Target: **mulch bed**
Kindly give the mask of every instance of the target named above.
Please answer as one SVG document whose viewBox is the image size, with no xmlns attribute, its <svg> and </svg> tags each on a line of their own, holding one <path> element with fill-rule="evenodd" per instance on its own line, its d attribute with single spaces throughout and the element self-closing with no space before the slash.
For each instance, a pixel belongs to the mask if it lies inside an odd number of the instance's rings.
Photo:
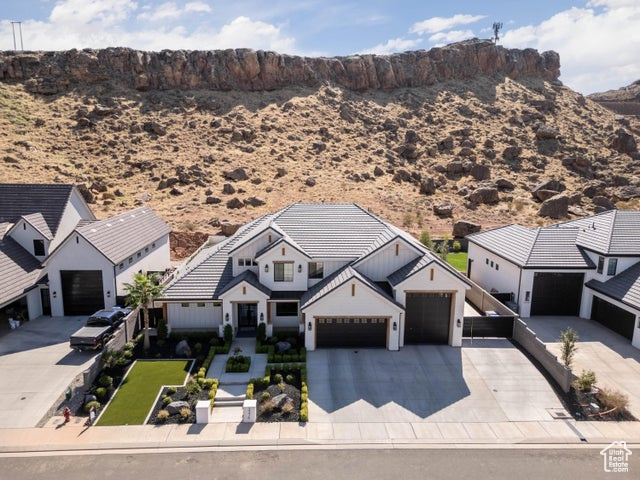
<svg viewBox="0 0 640 480">
<path fill-rule="evenodd" d="M 570 391 L 567 395 L 569 399 L 569 404 L 567 409 L 575 420 L 598 421 L 636 421 L 637 419 L 629 412 L 625 409 L 612 411 L 608 413 L 606 408 L 600 403 L 595 392 L 586 392 L 571 387 Z M 590 407 L 590 403 L 594 403 L 600 407 L 601 414 L 593 414 Z"/>
<path fill-rule="evenodd" d="M 270 385 L 265 389 L 254 392 L 254 397 L 257 401 L 257 422 L 298 422 L 300 411 L 300 389 L 296 386 L 285 383 L 284 393 L 277 384 Z M 276 408 L 269 410 L 265 408 L 267 402 L 261 402 L 260 399 L 263 392 L 268 391 L 272 398 L 283 393 L 292 399 L 294 408 L 289 412 L 283 412 Z"/>
<path fill-rule="evenodd" d="M 171 395 L 173 401 L 185 401 L 190 404 L 191 413 L 187 418 L 183 419 L 179 413 L 171 416 L 164 420 L 158 420 L 157 415 L 160 410 L 167 409 L 162 404 L 162 395 L 166 394 L 166 390 L 170 387 L 164 387 L 162 393 L 158 399 L 148 420 L 147 424 L 154 425 L 179 424 L 190 423 L 195 423 L 196 419 L 196 413 L 195 409 L 196 403 L 200 400 L 209 400 L 209 390 L 201 390 L 198 394 L 194 395 L 187 393 L 185 387 L 176 387 L 176 393 Z"/>
</svg>

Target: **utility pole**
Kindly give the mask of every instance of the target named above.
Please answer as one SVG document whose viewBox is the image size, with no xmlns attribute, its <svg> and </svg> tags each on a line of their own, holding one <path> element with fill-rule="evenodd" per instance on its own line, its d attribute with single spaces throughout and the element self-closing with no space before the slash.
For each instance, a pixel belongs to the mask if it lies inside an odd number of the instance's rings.
<svg viewBox="0 0 640 480">
<path fill-rule="evenodd" d="M 493 25 L 494 39 L 493 37 L 494 43 L 495 44 L 497 44 L 497 42 L 499 39 L 499 33 L 503 26 L 502 22 L 494 22 Z"/>
<path fill-rule="evenodd" d="M 16 23 L 18 25 L 20 41 L 21 49 L 22 52 L 24 52 L 23 41 L 23 39 L 21 27 L 21 21 L 11 21 L 13 37 L 14 48 L 14 52 L 17 51 L 16 38 L 15 31 L 15 27 Z"/>
</svg>

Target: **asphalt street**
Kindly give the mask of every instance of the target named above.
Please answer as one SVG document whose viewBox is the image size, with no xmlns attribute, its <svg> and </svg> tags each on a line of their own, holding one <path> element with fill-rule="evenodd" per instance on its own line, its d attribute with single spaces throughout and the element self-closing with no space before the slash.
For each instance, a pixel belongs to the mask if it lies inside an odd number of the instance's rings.
<svg viewBox="0 0 640 480">
<path fill-rule="evenodd" d="M 14 480 L 49 479 L 79 480 L 94 479 L 152 479 L 156 480 L 184 478 L 231 479 L 347 479 L 351 480 L 392 479 L 402 480 L 421 479 L 511 479 L 526 480 L 579 478 L 584 479 L 640 478 L 640 458 L 630 458 L 629 473 L 605 473 L 599 449 L 585 447 L 569 449 L 556 448 L 536 449 L 418 449 L 314 450 L 210 451 L 206 452 L 166 451 L 151 453 L 69 455 L 18 457 L 0 457 L 0 478 Z"/>
</svg>

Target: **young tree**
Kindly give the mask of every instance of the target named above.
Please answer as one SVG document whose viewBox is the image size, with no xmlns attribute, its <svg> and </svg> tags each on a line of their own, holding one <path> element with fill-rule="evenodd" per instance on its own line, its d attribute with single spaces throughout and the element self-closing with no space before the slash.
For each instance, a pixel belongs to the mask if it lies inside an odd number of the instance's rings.
<svg viewBox="0 0 640 480">
<path fill-rule="evenodd" d="M 444 262 L 445 260 L 446 262 L 450 249 L 449 241 L 449 237 L 448 235 L 444 235 L 439 245 L 438 244 L 437 252 Z"/>
<path fill-rule="evenodd" d="M 570 326 L 567 329 L 561 332 L 559 340 L 562 343 L 561 348 L 561 357 L 563 362 L 566 367 L 570 368 L 573 360 L 574 355 L 577 350 L 576 342 L 578 341 L 578 334 Z"/>
<path fill-rule="evenodd" d="M 127 306 L 142 308 L 144 325 L 144 340 L 143 347 L 146 351 L 150 348 L 149 331 L 149 314 L 148 309 L 149 305 L 154 298 L 159 298 L 162 292 L 162 288 L 158 283 L 156 275 L 146 275 L 139 273 L 134 275 L 134 280 L 133 284 L 125 283 L 123 288 L 128 292 L 126 300 Z"/>
<path fill-rule="evenodd" d="M 433 243 L 431 239 L 429 230 L 424 229 L 421 233 L 419 240 L 422 244 L 428 248 L 428 249 L 433 250 Z"/>
</svg>

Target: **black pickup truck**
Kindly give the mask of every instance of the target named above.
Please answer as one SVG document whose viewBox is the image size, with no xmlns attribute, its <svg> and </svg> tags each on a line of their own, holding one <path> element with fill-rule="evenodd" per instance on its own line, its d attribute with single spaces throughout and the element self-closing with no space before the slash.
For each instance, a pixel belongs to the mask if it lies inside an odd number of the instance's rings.
<svg viewBox="0 0 640 480">
<path fill-rule="evenodd" d="M 79 351 L 102 349 L 112 336 L 117 327 L 121 324 L 123 320 L 131 311 L 129 308 L 121 308 L 115 307 L 101 310 L 91 315 L 84 326 L 74 333 L 70 338 L 70 347 Z"/>
</svg>

